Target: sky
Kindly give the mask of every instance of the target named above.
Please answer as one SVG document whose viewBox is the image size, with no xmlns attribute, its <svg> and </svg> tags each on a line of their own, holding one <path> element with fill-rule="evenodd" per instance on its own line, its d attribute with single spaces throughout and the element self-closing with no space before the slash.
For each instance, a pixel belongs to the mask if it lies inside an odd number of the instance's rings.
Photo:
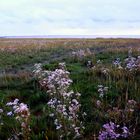
<svg viewBox="0 0 140 140">
<path fill-rule="evenodd" d="M 45 35 L 140 35 L 140 0 L 0 0 L 0 36 L 16 36 Z"/>
</svg>

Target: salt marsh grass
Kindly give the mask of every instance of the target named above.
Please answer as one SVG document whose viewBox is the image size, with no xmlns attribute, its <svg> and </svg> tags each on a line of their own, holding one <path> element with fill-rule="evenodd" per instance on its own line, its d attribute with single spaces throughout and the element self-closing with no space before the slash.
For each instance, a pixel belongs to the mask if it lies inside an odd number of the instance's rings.
<svg viewBox="0 0 140 140">
<path fill-rule="evenodd" d="M 140 39 L 0 39 L 0 112 L 0 139 L 19 140 L 19 139 L 30 140 L 67 139 L 100 140 L 127 139 L 136 140 L 140 139 L 140 89 Z"/>
</svg>

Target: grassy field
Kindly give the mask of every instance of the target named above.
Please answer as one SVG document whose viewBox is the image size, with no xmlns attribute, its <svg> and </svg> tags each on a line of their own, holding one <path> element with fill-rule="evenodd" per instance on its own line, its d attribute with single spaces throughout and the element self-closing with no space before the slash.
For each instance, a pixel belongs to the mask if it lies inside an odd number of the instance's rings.
<svg viewBox="0 0 140 140">
<path fill-rule="evenodd" d="M 121 139 L 140 140 L 140 39 L 67 39 L 1 39 L 0 40 L 0 123 L 0 139 L 5 140 L 30 140 L 52 140 L 63 139 L 69 140 L 73 139 L 94 140 L 98 139 L 102 140 Z"/>
</svg>

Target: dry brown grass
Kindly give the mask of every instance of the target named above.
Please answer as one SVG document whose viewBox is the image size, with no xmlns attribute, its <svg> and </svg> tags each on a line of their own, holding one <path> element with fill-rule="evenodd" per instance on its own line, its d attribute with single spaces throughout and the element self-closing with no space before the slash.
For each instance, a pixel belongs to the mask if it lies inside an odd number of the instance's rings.
<svg viewBox="0 0 140 140">
<path fill-rule="evenodd" d="M 101 47 L 117 49 L 130 48 L 130 47 L 135 48 L 140 48 L 140 39 L 0 39 L 0 50 L 3 51 L 7 50 L 12 51 L 27 49 L 33 49 L 50 48 L 58 47 L 73 48 L 82 48 L 89 47 L 87 48 Z"/>
</svg>

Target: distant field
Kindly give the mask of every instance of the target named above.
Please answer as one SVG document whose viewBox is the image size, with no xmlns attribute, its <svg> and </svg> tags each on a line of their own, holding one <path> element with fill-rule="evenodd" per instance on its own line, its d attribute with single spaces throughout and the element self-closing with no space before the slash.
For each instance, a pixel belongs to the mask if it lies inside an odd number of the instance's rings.
<svg viewBox="0 0 140 140">
<path fill-rule="evenodd" d="M 62 58 L 68 55 L 70 55 L 71 51 L 82 48 L 90 48 L 92 52 L 96 53 L 106 51 L 111 51 L 116 53 L 122 51 L 126 51 L 131 47 L 135 50 L 139 49 L 140 47 L 140 39 L 0 39 L 0 68 L 9 68 L 19 66 L 21 66 L 25 64 L 33 64 L 33 63 L 42 61 L 47 60 L 51 61 L 53 59 Z"/>
<path fill-rule="evenodd" d="M 140 140 L 140 39 L 70 39 L 6 39 L 0 38 L 0 107 L 3 111 L 0 110 L 0 139 L 5 139 L 16 140 L 14 138 L 26 140 L 53 140 L 61 139 L 60 136 L 65 140 L 77 139 L 84 140 L 106 140 L 121 139 Z M 17 113 L 13 111 L 13 114 L 10 119 L 6 114 L 11 108 L 6 106 L 6 103 L 14 101 L 17 97 L 20 102 L 26 103 L 29 109 Z M 65 111 L 61 112 L 63 109 L 58 110 L 58 103 L 55 104 L 55 108 L 51 108 L 49 104 L 50 100 L 55 98 L 60 101 L 61 105 L 63 105 Z M 78 115 L 75 119 L 71 114 L 69 107 L 72 107 L 72 101 L 77 108 L 72 112 Z M 109 128 L 112 122 L 113 128 L 106 129 L 103 125 L 106 124 Z M 73 90 L 72 96 L 68 97 L 66 96 L 69 95 L 71 90 Z M 66 82 L 71 79 L 74 82 L 69 84 Z M 76 92 L 80 92 L 81 96 L 77 97 Z M 14 118 L 17 116 L 23 118 L 20 120 Z M 73 117 L 72 120 L 66 117 L 69 116 Z M 50 81 L 52 82 L 50 87 L 48 86 Z M 49 82 L 48 80 L 52 75 L 52 78 Z M 62 114 L 67 112 L 68 116 Z M 33 66 L 38 63 L 42 63 L 39 65 Z M 55 70 L 60 71 L 59 75 Z M 62 82 L 65 85 L 58 85 Z M 62 96 L 61 93 L 68 93 Z M 54 113 L 54 118 L 50 116 Z M 63 62 L 65 62 L 66 67 L 64 66 Z M 24 126 L 20 125 L 24 122 Z M 113 130 L 113 134 L 109 131 Z M 60 82 L 55 79 L 59 79 L 61 82 Z M 56 118 L 58 121 L 56 124 Z M 49 74 L 45 71 L 50 72 Z M 67 73 L 68 70 L 70 74 Z M 63 81 L 65 79 L 66 83 Z"/>
</svg>

